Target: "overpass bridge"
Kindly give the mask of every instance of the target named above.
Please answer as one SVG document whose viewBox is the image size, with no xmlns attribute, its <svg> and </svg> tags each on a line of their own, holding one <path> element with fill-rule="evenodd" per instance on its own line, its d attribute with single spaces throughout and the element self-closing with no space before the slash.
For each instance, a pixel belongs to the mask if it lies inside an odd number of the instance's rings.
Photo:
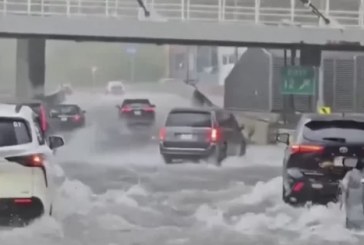
<svg viewBox="0 0 364 245">
<path fill-rule="evenodd" d="M 151 13 L 150 17 L 146 18 L 135 0 L 0 0 L 0 36 L 4 38 L 9 37 L 18 38 L 17 51 L 17 86 L 18 96 L 29 96 L 23 91 L 24 83 L 30 84 L 31 93 L 43 93 L 45 70 L 45 47 L 47 39 L 58 39 L 80 41 L 111 41 L 144 42 L 161 44 L 165 43 L 231 46 L 257 46 L 271 48 L 291 48 L 298 49 L 304 45 L 315 45 L 323 49 L 348 49 L 353 50 L 362 49 L 364 44 L 363 25 L 363 0 L 346 0 L 344 5 L 341 0 L 315 0 L 317 5 L 326 15 L 335 20 L 331 26 L 325 26 L 299 2 L 294 0 L 148 0 L 146 4 Z"/>
<path fill-rule="evenodd" d="M 279 48 L 304 44 L 327 45 L 326 49 L 360 49 L 364 42 L 363 27 L 364 26 L 362 0 L 345 0 L 345 10 L 337 10 L 334 3 L 338 3 L 338 0 L 327 0 L 319 1 L 319 6 L 324 13 L 334 20 L 332 25 L 324 27 L 317 18 L 297 0 L 277 0 L 273 1 L 261 0 L 150 0 L 147 5 L 152 14 L 150 18 L 146 18 L 138 7 L 136 0 L 0 0 L 0 13 L 2 17 L 0 24 L 0 36 L 5 37 L 21 37 L 30 38 L 37 37 L 49 39 L 63 39 L 85 41 L 93 40 L 102 41 L 114 41 L 167 43 L 230 46 L 244 46 L 275 47 Z"/>
</svg>

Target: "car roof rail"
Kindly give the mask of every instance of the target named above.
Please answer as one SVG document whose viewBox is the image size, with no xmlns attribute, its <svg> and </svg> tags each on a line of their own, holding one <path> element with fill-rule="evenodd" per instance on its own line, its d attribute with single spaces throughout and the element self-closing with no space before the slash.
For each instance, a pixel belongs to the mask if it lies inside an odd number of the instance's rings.
<svg viewBox="0 0 364 245">
<path fill-rule="evenodd" d="M 22 107 L 22 104 L 17 104 L 15 108 L 15 112 L 18 113 L 19 113 Z"/>
</svg>

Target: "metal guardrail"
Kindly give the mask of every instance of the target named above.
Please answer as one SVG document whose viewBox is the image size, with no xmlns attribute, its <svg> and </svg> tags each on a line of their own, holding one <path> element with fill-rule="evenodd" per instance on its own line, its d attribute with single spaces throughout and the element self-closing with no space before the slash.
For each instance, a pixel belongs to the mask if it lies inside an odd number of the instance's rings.
<svg viewBox="0 0 364 245">
<path fill-rule="evenodd" d="M 297 0 L 144 0 L 151 13 L 150 20 L 174 21 L 231 22 L 235 22 L 257 24 L 267 24 L 276 25 L 280 24 L 317 26 L 320 25 L 318 18 L 305 8 L 301 2 Z M 138 5 L 136 0 L 0 0 L 0 14 L 5 15 L 53 16 L 82 17 L 121 18 L 130 18 L 147 20 Z M 312 0 L 322 12 L 340 25 L 345 26 L 364 27 L 364 0 Z"/>
</svg>

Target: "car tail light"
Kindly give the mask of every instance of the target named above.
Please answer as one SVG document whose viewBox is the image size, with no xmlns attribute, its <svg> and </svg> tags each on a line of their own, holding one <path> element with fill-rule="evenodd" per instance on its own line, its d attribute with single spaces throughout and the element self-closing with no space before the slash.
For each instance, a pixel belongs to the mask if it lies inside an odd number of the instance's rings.
<svg viewBox="0 0 364 245">
<path fill-rule="evenodd" d="M 40 122 L 42 131 L 45 132 L 47 131 L 47 122 L 46 111 L 43 105 L 40 105 Z"/>
<path fill-rule="evenodd" d="M 313 145 L 292 145 L 290 148 L 292 153 L 294 154 L 305 153 L 321 153 L 324 149 L 324 147 L 323 146 Z"/>
<path fill-rule="evenodd" d="M 121 112 L 129 112 L 133 110 L 129 107 L 125 107 L 127 106 L 121 108 Z"/>
<path fill-rule="evenodd" d="M 45 181 L 46 186 L 48 186 L 48 181 L 44 164 L 44 156 L 40 154 L 31 154 L 33 155 L 20 156 L 10 157 L 6 157 L 6 161 L 7 160 L 11 162 L 15 162 L 26 167 L 36 167 L 41 169 L 44 175 Z"/>
<path fill-rule="evenodd" d="M 20 199 L 14 199 L 14 203 L 17 204 L 30 204 L 32 203 L 32 199 L 28 198 L 24 198 Z"/>
<path fill-rule="evenodd" d="M 304 183 L 302 182 L 298 182 L 296 183 L 295 183 L 292 189 L 293 192 L 299 192 L 303 189 L 304 185 Z"/>
<path fill-rule="evenodd" d="M 166 137 L 166 128 L 161 128 L 159 133 L 159 137 L 161 141 L 164 141 Z"/>
<path fill-rule="evenodd" d="M 211 128 L 209 134 L 209 141 L 212 142 L 217 142 L 219 141 L 221 136 L 220 134 L 220 130 L 217 128 Z"/>
<path fill-rule="evenodd" d="M 153 112 L 156 110 L 152 107 L 149 107 L 142 109 L 147 112 Z"/>
<path fill-rule="evenodd" d="M 74 121 L 79 121 L 81 118 L 81 116 L 79 115 L 75 115 L 72 117 Z"/>
<path fill-rule="evenodd" d="M 12 157 L 8 157 L 6 158 L 7 160 L 12 162 L 16 162 L 24 166 L 35 167 L 41 167 L 45 166 L 43 164 L 44 159 L 42 155 L 40 154 L 35 154 L 31 155 L 21 156 Z"/>
</svg>

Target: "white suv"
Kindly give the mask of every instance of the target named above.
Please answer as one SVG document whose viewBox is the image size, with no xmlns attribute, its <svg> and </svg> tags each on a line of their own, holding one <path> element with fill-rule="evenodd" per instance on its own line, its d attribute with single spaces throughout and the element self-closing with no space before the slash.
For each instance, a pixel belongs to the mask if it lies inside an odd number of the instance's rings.
<svg viewBox="0 0 364 245">
<path fill-rule="evenodd" d="M 56 136 L 49 136 L 47 145 L 46 140 L 41 133 L 37 118 L 31 108 L 27 106 L 16 105 L 0 104 L 0 222 L 14 225 L 25 224 L 45 214 L 52 214 L 54 196 L 55 192 L 55 177 L 57 169 L 54 162 L 53 149 L 60 147 L 64 144 L 63 138 Z"/>
<path fill-rule="evenodd" d="M 106 87 L 106 94 L 117 95 L 123 95 L 125 92 L 125 87 L 122 81 L 109 81 Z"/>
</svg>

